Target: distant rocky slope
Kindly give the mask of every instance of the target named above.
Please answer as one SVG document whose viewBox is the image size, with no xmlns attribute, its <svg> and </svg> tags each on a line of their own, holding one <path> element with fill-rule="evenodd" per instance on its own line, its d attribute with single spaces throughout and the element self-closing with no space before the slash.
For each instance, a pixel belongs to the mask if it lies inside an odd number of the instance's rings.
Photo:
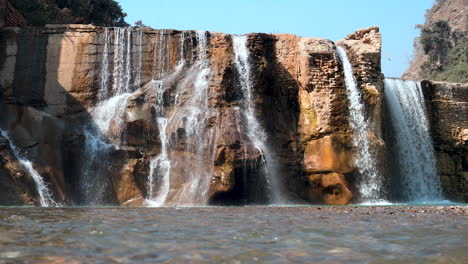
<svg viewBox="0 0 468 264">
<path fill-rule="evenodd" d="M 427 79 L 439 81 L 458 82 L 456 83 L 468 82 L 468 36 L 467 32 L 468 14 L 468 0 L 438 0 L 431 9 L 427 11 L 425 25 L 418 25 L 421 31 L 421 35 L 415 41 L 415 52 L 414 57 L 408 69 L 403 75 L 403 79 L 411 79 L 418 80 Z"/>
</svg>

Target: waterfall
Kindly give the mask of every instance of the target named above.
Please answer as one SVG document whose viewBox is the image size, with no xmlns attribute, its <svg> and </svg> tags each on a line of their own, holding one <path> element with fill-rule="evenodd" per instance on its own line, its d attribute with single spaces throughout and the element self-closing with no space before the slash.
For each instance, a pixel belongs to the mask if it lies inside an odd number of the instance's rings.
<svg viewBox="0 0 468 264">
<path fill-rule="evenodd" d="M 160 133 L 161 149 L 161 153 L 150 160 L 150 171 L 148 177 L 148 183 L 149 189 L 147 197 L 145 201 L 147 205 L 154 207 L 162 206 L 167 198 L 170 190 L 170 176 L 171 162 L 168 156 L 168 141 L 166 133 L 168 120 L 164 116 L 164 100 L 163 96 L 164 92 L 163 87 L 163 81 L 152 81 L 153 87 L 156 91 L 156 103 L 154 107 L 157 116 L 156 121 Z M 154 186 L 157 179 L 160 183 L 160 190 L 155 194 Z"/>
<path fill-rule="evenodd" d="M 40 198 L 40 202 L 41 206 L 46 207 L 57 207 L 61 205 L 54 201 L 52 193 L 47 186 L 47 185 L 42 177 L 34 168 L 31 162 L 25 158 L 20 155 L 19 150 L 15 146 L 12 141 L 9 137 L 6 131 L 0 130 L 0 135 L 5 138 L 8 142 L 11 150 L 16 158 L 21 164 L 27 172 L 33 179 L 38 193 Z"/>
<path fill-rule="evenodd" d="M 169 173 L 160 172 L 159 176 L 163 176 L 163 180 L 160 193 L 167 195 L 170 183 L 174 182 L 179 185 L 172 188 L 171 201 L 180 206 L 206 205 L 208 191 L 213 173 L 213 164 L 216 152 L 216 145 L 218 134 L 217 125 L 209 121 L 219 119 L 219 114 L 216 108 L 210 106 L 209 99 L 209 78 L 211 73 L 207 54 L 208 50 L 208 40 L 206 31 L 196 31 L 196 60 L 188 65 L 183 77 L 178 83 L 175 88 L 173 113 L 165 113 L 168 117 L 166 131 L 179 131 L 183 134 L 172 134 L 176 136 L 170 140 L 170 147 L 179 146 L 184 154 L 173 152 L 177 157 L 172 156 L 171 162 L 177 168 L 184 168 L 173 175 Z M 169 79 L 178 74 L 185 66 L 185 60 L 183 54 L 184 39 L 181 39 L 180 61 L 176 67 L 175 72 L 168 76 L 160 74 L 165 79 Z M 163 69 L 167 66 L 164 59 L 159 62 Z M 158 121 L 158 126 L 164 124 Z M 193 43 L 190 36 L 191 48 Z M 160 156 L 164 157 L 164 152 Z M 183 100 L 177 99 L 183 97 Z"/>
<path fill-rule="evenodd" d="M 143 32 L 141 28 L 140 27 L 137 31 L 137 55 L 138 53 L 137 61 L 136 72 L 134 81 L 134 85 L 135 89 L 136 89 L 140 88 L 141 84 L 141 79 L 143 63 L 143 56 L 142 58 L 143 50 Z"/>
<path fill-rule="evenodd" d="M 365 108 L 361 98 L 361 94 L 354 76 L 352 66 L 348 58 L 345 50 L 341 47 L 337 47 L 337 52 L 342 62 L 344 69 L 347 93 L 349 101 L 350 120 L 350 125 L 353 131 L 352 143 L 356 151 L 355 164 L 359 173 L 359 189 L 363 202 L 370 203 L 382 202 L 382 191 L 384 179 L 378 170 L 378 163 L 372 150 L 371 142 L 369 138 L 370 128 L 365 116 Z"/>
<path fill-rule="evenodd" d="M 197 133 L 202 131 L 205 125 L 204 114 L 204 110 L 208 109 L 208 76 L 210 73 L 210 69 L 206 58 L 207 40 L 205 32 L 197 31 L 198 46 L 198 53 L 199 57 L 197 65 L 197 75 L 195 76 L 194 87 L 189 107 L 191 108 L 188 116 L 187 117 L 187 123 L 186 127 L 188 130 L 188 136 L 196 136 Z M 200 145 L 195 145 L 196 148 Z"/>
<path fill-rule="evenodd" d="M 402 194 L 405 199 L 412 202 L 417 202 L 438 201 L 442 200 L 440 180 L 437 174 L 435 155 L 429 130 L 429 126 L 424 99 L 421 88 L 420 83 L 418 82 L 387 78 L 385 81 L 385 94 L 386 104 L 395 136 L 397 157 L 399 165 L 399 170 L 402 186 Z"/>
<path fill-rule="evenodd" d="M 130 92 L 131 64 L 131 28 L 114 28 L 114 58 L 113 85 L 113 89 L 114 95 L 118 95 L 126 92 Z"/>
<path fill-rule="evenodd" d="M 167 44 L 165 30 L 161 30 L 160 29 L 158 38 L 156 40 L 154 51 L 154 56 L 153 75 L 153 79 L 157 80 L 161 80 L 163 77 L 164 72 L 165 74 L 165 66 L 166 54 L 169 54 L 166 52 Z"/>
<path fill-rule="evenodd" d="M 125 70 L 124 78 L 125 86 L 123 93 L 124 92 L 130 92 L 130 88 L 131 70 L 131 53 L 132 49 L 131 46 L 132 32 L 131 28 L 127 29 L 126 28 L 127 33 L 126 50 Z"/>
<path fill-rule="evenodd" d="M 104 44 L 102 60 L 100 75 L 101 80 L 100 84 L 100 88 L 98 94 L 98 100 L 102 100 L 107 98 L 108 96 L 108 92 L 109 70 L 109 44 L 110 40 L 109 33 L 109 29 L 105 27 L 104 32 Z"/>
<path fill-rule="evenodd" d="M 113 78 L 113 94 L 117 94 L 121 92 L 123 84 L 124 66 L 124 55 L 125 45 L 123 40 L 124 38 L 124 28 L 114 28 L 114 56 L 113 61 L 114 65 Z"/>
<path fill-rule="evenodd" d="M 150 171 L 148 177 L 148 193 L 145 202 L 148 206 L 156 207 L 163 206 L 169 194 L 171 176 L 170 178 L 171 163 L 168 152 L 169 150 L 169 144 L 167 134 L 167 128 L 168 124 L 173 118 L 177 111 L 169 118 L 165 117 L 166 113 L 164 107 L 164 86 L 165 80 L 177 75 L 181 71 L 185 64 L 184 55 L 183 51 L 185 38 L 185 33 L 181 31 L 180 50 L 179 49 L 180 56 L 179 61 L 175 69 L 176 70 L 167 76 L 166 65 L 167 43 L 164 30 L 160 30 L 156 45 L 154 49 L 155 52 L 153 78 L 157 77 L 160 79 L 151 81 L 150 84 L 156 93 L 156 101 L 154 107 L 156 115 L 156 123 L 160 132 L 161 152 L 158 156 L 151 158 L 150 163 Z M 159 187 L 158 191 L 155 191 L 156 181 Z M 177 104 L 177 95 L 175 99 L 175 104 Z"/>
<path fill-rule="evenodd" d="M 185 32 L 182 31 L 181 33 L 180 46 L 180 54 L 179 67 L 183 66 L 185 63 L 185 59 L 184 55 L 185 56 L 184 52 L 185 36 Z"/>
<path fill-rule="evenodd" d="M 239 78 L 243 97 L 241 103 L 243 110 L 243 114 L 245 118 L 248 137 L 258 151 L 261 153 L 263 166 L 264 171 L 270 191 L 270 198 L 274 203 L 279 202 L 283 202 L 281 198 L 281 192 L 277 181 L 276 170 L 274 166 L 275 162 L 272 153 L 269 148 L 267 136 L 265 131 L 261 125 L 255 114 L 255 103 L 253 91 L 253 86 L 251 69 L 251 65 L 249 61 L 250 56 L 250 52 L 247 46 L 247 36 L 241 36 L 237 35 L 233 37 L 233 45 L 235 57 L 235 65 L 239 74 Z"/>
<path fill-rule="evenodd" d="M 85 142 L 83 167 L 80 185 L 84 196 L 84 203 L 88 205 L 99 205 L 103 203 L 105 199 L 106 191 L 110 183 L 110 176 L 112 165 L 110 154 L 116 147 L 108 141 L 111 123 L 114 129 L 112 133 L 116 135 L 122 134 L 119 130 L 122 126 L 128 99 L 131 94 L 124 93 L 99 103 L 91 112 L 92 123 L 88 124 L 84 129 Z"/>
<path fill-rule="evenodd" d="M 187 185 L 184 189 L 184 193 L 180 199 L 180 203 L 191 204 L 204 201 L 208 190 L 212 173 L 212 169 L 205 170 L 202 160 L 206 158 L 213 163 L 216 148 L 215 145 L 217 137 L 217 131 L 216 127 L 209 127 L 208 122 L 210 117 L 213 117 L 213 110 L 209 104 L 209 77 L 211 72 L 209 65 L 207 54 L 208 40 L 206 31 L 197 31 L 196 34 L 198 42 L 197 46 L 198 60 L 195 66 L 196 74 L 194 81 L 192 94 L 187 106 L 188 110 L 184 127 L 187 132 L 187 138 L 191 140 L 186 149 L 189 152 L 193 153 L 199 157 L 200 161 L 198 170 L 188 171 L 189 180 Z"/>
<path fill-rule="evenodd" d="M 131 54 L 132 50 L 131 45 L 131 28 L 114 28 L 113 45 L 113 69 L 109 63 L 110 43 L 109 29 L 105 29 L 104 36 L 103 62 L 101 68 L 101 81 L 98 96 L 99 101 L 95 107 L 90 111 L 91 121 L 84 128 L 85 145 L 83 154 L 82 169 L 80 180 L 80 186 L 84 204 L 91 205 L 99 205 L 105 202 L 106 195 L 106 191 L 110 185 L 110 178 L 112 167 L 112 163 L 110 153 L 116 148 L 113 144 L 109 142 L 109 133 L 116 135 L 120 135 L 124 119 L 127 102 L 131 94 L 130 82 L 132 73 L 131 68 Z M 109 73 L 112 68 L 112 93 L 109 92 Z"/>
</svg>

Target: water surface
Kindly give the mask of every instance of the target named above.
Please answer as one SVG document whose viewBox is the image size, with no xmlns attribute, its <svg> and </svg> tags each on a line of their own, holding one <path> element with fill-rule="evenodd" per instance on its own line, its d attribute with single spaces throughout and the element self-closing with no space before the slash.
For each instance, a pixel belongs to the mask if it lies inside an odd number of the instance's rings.
<svg viewBox="0 0 468 264">
<path fill-rule="evenodd" d="M 383 207 L 219 207 L 195 208 L 0 208 L 0 263 L 233 263 L 410 263 L 467 263 L 468 241 L 467 206 L 410 207 L 406 206 L 387 206 Z"/>
</svg>

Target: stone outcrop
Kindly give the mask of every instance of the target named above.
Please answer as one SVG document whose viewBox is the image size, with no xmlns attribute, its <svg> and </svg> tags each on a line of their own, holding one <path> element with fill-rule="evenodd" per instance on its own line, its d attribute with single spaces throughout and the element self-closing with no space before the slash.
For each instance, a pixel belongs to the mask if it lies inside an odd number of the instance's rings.
<svg viewBox="0 0 468 264">
<path fill-rule="evenodd" d="M 427 108 L 433 140 L 437 158 L 438 171 L 440 176 L 445 197 L 453 201 L 468 202 L 468 96 L 468 84 L 454 84 L 441 82 L 423 81 L 422 86 Z"/>
<path fill-rule="evenodd" d="M 101 135 L 113 146 L 108 153 L 95 161 L 90 167 L 101 165 L 100 172 L 105 178 L 103 204 L 141 205 L 149 192 L 148 179 L 152 162 L 163 153 L 160 127 L 154 121 L 159 117 L 167 118 L 167 154 L 171 162 L 169 188 L 165 202 L 169 206 L 190 200 L 190 204 L 239 204 L 268 202 L 268 180 L 264 174 L 262 155 L 247 135 L 241 110 L 242 102 L 238 73 L 234 61 L 232 36 L 220 33 L 206 32 L 206 50 L 201 49 L 200 32 L 170 30 L 135 29 L 125 31 L 134 47 L 130 48 L 132 93 L 125 104 L 122 119 L 112 121 L 108 133 Z M 358 199 L 351 130 L 348 119 L 348 103 L 342 65 L 337 55 L 335 43 L 326 39 L 306 38 L 285 34 L 249 34 L 247 43 L 251 56 L 253 92 L 257 118 L 265 130 L 275 161 L 276 172 L 280 187 L 288 199 L 330 204 L 348 204 Z M 5 114 L 0 117 L 0 128 L 9 130 L 19 148 L 28 150 L 28 157 L 52 188 L 57 198 L 71 204 L 83 204 L 84 199 L 79 187 L 82 183 L 83 165 L 88 162 L 85 151 L 87 136 L 85 132 L 93 123 L 102 87 L 102 75 L 105 29 L 88 25 L 50 25 L 44 28 L 5 28 L 0 30 L 0 107 Z M 353 33 L 338 43 L 348 50 L 356 78 L 365 97 L 366 113 L 371 120 L 373 144 L 378 153 L 385 153 L 382 138 L 382 94 L 383 85 L 380 64 L 381 37 L 378 28 L 373 27 Z M 202 56 L 206 56 L 209 69 L 207 108 L 200 115 L 204 115 L 203 134 L 194 136 L 186 125 L 196 80 L 198 64 Z M 190 175 L 204 175 L 197 184 L 204 187 L 202 191 L 190 192 Z M 110 69 L 114 65 L 115 47 L 111 42 L 109 48 Z M 154 187 L 161 190 L 163 175 L 158 175 Z M 112 88 L 113 84 L 111 71 L 107 88 Z M 202 153 L 192 148 L 203 145 Z M 113 37 L 115 29 L 109 28 L 107 32 Z M 141 83 L 135 84 L 136 76 L 141 76 Z M 153 81 L 163 77 L 165 82 Z"/>
</svg>

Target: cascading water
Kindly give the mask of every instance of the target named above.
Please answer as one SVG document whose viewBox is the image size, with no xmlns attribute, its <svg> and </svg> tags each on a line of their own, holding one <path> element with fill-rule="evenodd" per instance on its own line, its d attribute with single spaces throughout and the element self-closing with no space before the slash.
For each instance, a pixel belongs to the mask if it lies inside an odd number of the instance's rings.
<svg viewBox="0 0 468 264">
<path fill-rule="evenodd" d="M 146 204 L 154 207 L 158 207 L 163 205 L 170 191 L 170 173 L 171 163 L 168 154 L 168 142 L 166 134 L 168 120 L 164 116 L 163 81 L 152 81 L 154 89 L 156 89 L 156 103 L 154 107 L 157 116 L 156 121 L 160 132 L 161 150 L 160 154 L 150 160 L 150 170 L 148 180 L 149 191 L 146 200 Z M 160 181 L 158 193 L 154 190 L 156 179 Z"/>
<path fill-rule="evenodd" d="M 283 202 L 281 196 L 281 192 L 277 181 L 275 164 L 272 153 L 269 148 L 267 142 L 267 137 L 266 133 L 262 127 L 255 114 L 255 104 L 253 90 L 253 86 L 251 69 L 251 65 L 249 61 L 250 56 L 250 52 L 247 46 L 247 36 L 241 36 L 237 35 L 233 37 L 233 45 L 235 57 L 235 65 L 239 74 L 239 78 L 242 92 L 243 94 L 242 107 L 246 125 L 247 134 L 250 140 L 262 156 L 263 167 L 270 190 L 270 200 L 274 203 Z"/>
<path fill-rule="evenodd" d="M 81 185 L 84 203 L 88 205 L 99 205 L 105 202 L 106 191 L 109 186 L 110 182 L 109 176 L 112 168 L 112 164 L 109 156 L 112 150 L 116 147 L 108 141 L 108 134 L 111 127 L 111 122 L 113 121 L 114 134 L 121 134 L 115 130 L 120 128 L 123 122 L 123 118 L 125 114 L 125 108 L 128 99 L 131 94 L 125 92 L 124 94 L 112 97 L 100 103 L 91 111 L 92 123 L 87 126 L 84 131 L 85 140 L 84 157 L 85 157 L 80 185 Z"/>
<path fill-rule="evenodd" d="M 209 76 L 211 72 L 208 61 L 207 54 L 207 33 L 204 31 L 197 31 L 196 34 L 198 42 L 197 46 L 198 60 L 194 67 L 196 74 L 193 85 L 193 89 L 189 103 L 183 107 L 188 111 L 183 125 L 186 132 L 186 138 L 190 140 L 186 147 L 186 151 L 197 155 L 200 160 L 206 159 L 214 162 L 215 149 L 216 150 L 215 144 L 217 140 L 217 126 L 211 127 L 208 124 L 209 119 L 217 116 L 215 109 L 211 108 L 209 102 Z M 188 182 L 184 189 L 184 192 L 179 200 L 180 204 L 192 205 L 196 203 L 200 204 L 201 202 L 206 201 L 205 197 L 209 188 L 210 178 L 213 172 L 211 168 L 206 169 L 204 164 L 198 164 L 198 169 L 194 170 L 188 171 Z"/>
<path fill-rule="evenodd" d="M 159 37 L 157 40 L 157 45 L 154 50 L 154 60 L 155 64 L 153 66 L 153 79 L 156 80 L 160 80 L 163 78 L 163 74 L 167 71 L 165 71 L 166 62 L 165 64 L 166 56 L 166 50 L 167 46 L 166 39 L 165 30 L 160 30 L 159 33 Z M 157 53 L 156 51 L 157 48 Z"/>
<path fill-rule="evenodd" d="M 402 182 L 402 194 L 405 200 L 412 202 L 419 202 L 438 201 L 442 200 L 440 180 L 437 174 L 435 155 L 429 130 L 429 126 L 424 99 L 421 88 L 420 83 L 418 82 L 387 78 L 385 81 L 385 94 L 386 104 L 393 130 L 396 146 L 396 150 L 398 158 L 400 178 Z"/>
<path fill-rule="evenodd" d="M 113 90 L 113 95 L 121 93 L 125 82 L 123 81 L 124 77 L 124 57 L 125 46 L 124 42 L 125 30 L 124 28 L 114 28 L 114 41 L 113 45 L 114 49 L 113 68 L 114 66 L 113 77 L 113 85 L 112 92 Z"/>
<path fill-rule="evenodd" d="M 46 207 L 57 207 L 61 205 L 54 201 L 52 193 L 47 186 L 47 185 L 42 177 L 34 168 L 31 162 L 25 158 L 20 155 L 19 151 L 13 143 L 9 137 L 7 132 L 0 129 L 0 135 L 5 138 L 8 142 L 11 149 L 16 158 L 21 164 L 27 172 L 33 179 L 35 183 L 36 189 L 39 195 L 40 201 L 41 206 Z"/>
<path fill-rule="evenodd" d="M 207 55 L 207 33 L 199 30 L 196 34 L 197 46 L 197 60 L 187 68 L 184 76 L 175 88 L 173 113 L 162 111 L 168 118 L 164 118 L 161 113 L 157 120 L 161 133 L 172 131 L 184 131 L 181 137 L 172 138 L 169 145 L 168 139 L 170 135 L 160 135 L 161 141 L 164 149 L 161 153 L 152 163 L 153 171 L 150 175 L 149 182 L 155 182 L 154 176 L 158 174 L 159 186 L 159 191 L 156 197 L 152 199 L 155 203 L 147 202 L 151 205 L 164 205 L 171 188 L 171 182 L 173 181 L 182 186 L 174 186 L 174 191 L 171 195 L 173 202 L 180 206 L 202 205 L 206 203 L 206 198 L 213 170 L 211 163 L 204 163 L 208 160 L 214 161 L 217 137 L 217 126 L 212 126 L 208 120 L 217 118 L 217 111 L 209 105 L 209 80 L 210 70 Z M 158 93 L 161 97 L 157 104 L 162 106 L 162 87 L 164 82 L 177 76 L 185 66 L 184 50 L 185 34 L 181 37 L 180 59 L 175 71 L 168 75 L 167 70 L 169 63 L 163 56 L 166 50 L 165 39 L 160 32 L 159 41 L 159 56 L 158 65 L 154 69 L 162 69 L 154 75 L 159 77 L 161 85 L 154 86 L 161 89 Z M 183 148 L 184 154 L 172 160 L 168 157 L 170 149 L 180 144 Z M 175 175 L 171 175 L 170 168 L 173 162 L 175 167 L 183 167 L 184 169 Z M 180 96 L 187 99 L 179 101 Z M 155 110 L 162 109 L 158 105 Z"/>
<path fill-rule="evenodd" d="M 170 173 L 171 163 L 168 156 L 167 149 L 167 138 L 165 133 L 167 126 L 167 119 L 163 118 L 158 118 L 157 121 L 158 127 L 160 131 L 163 131 L 160 136 L 161 142 L 161 147 L 162 151 L 160 155 L 155 159 L 151 159 L 150 170 L 150 179 L 151 179 L 149 183 L 150 187 L 149 196 L 149 201 L 148 203 L 152 206 L 159 206 L 163 205 L 169 193 L 170 189 Z M 154 180 L 156 177 L 158 171 L 162 181 L 161 182 L 159 191 L 155 198 L 154 191 Z"/>
<path fill-rule="evenodd" d="M 117 96 L 122 94 L 131 92 L 131 86 L 130 84 L 132 72 L 132 28 L 113 28 L 113 37 L 111 37 L 109 28 L 105 28 L 104 31 L 102 62 L 100 72 L 100 88 L 98 94 L 98 99 L 101 102 L 113 96 Z M 142 58 L 141 60 L 142 46 L 142 34 L 140 29 L 138 36 L 139 45 L 138 50 L 138 64 L 141 69 Z M 113 54 L 112 63 L 110 63 L 109 58 L 111 46 L 113 46 Z M 141 72 L 135 79 L 135 82 L 140 82 Z M 112 39 L 114 43 L 110 43 Z M 108 84 L 110 80 L 112 84 Z M 112 80 L 109 79 L 112 75 Z"/>
<path fill-rule="evenodd" d="M 365 116 L 365 108 L 362 102 L 361 94 L 358 88 L 353 72 L 352 66 L 348 58 L 345 50 L 341 47 L 337 47 L 337 52 L 342 62 L 344 69 L 347 94 L 349 99 L 350 125 L 353 131 L 353 136 L 352 143 L 357 152 L 355 163 L 359 173 L 359 189 L 361 196 L 362 202 L 367 203 L 378 203 L 383 202 L 382 191 L 384 181 L 383 177 L 378 170 L 378 164 L 374 154 L 373 153 L 371 143 L 369 138 L 370 128 Z"/>
<path fill-rule="evenodd" d="M 148 206 L 158 207 L 163 205 L 170 191 L 170 173 L 171 163 L 168 156 L 168 142 L 166 134 L 168 120 L 164 117 L 165 113 L 164 108 L 164 74 L 166 73 L 165 68 L 166 40 L 165 31 L 161 30 L 159 33 L 159 38 L 154 49 L 157 53 L 155 52 L 153 70 L 153 79 L 150 84 L 156 93 L 156 101 L 154 107 L 156 115 L 156 122 L 160 133 L 159 136 L 161 143 L 161 153 L 157 156 L 150 159 L 150 171 L 148 177 L 148 193 L 145 202 Z M 155 192 L 155 183 L 159 182 L 159 190 Z"/>
<path fill-rule="evenodd" d="M 111 65 L 109 62 L 110 39 L 109 30 L 105 28 L 104 37 L 103 60 L 101 68 L 101 85 L 98 95 L 99 102 L 90 113 L 91 117 L 91 121 L 84 129 L 85 142 L 84 155 L 82 167 L 82 175 L 80 178 L 80 185 L 83 203 L 89 205 L 97 205 L 105 203 L 106 191 L 110 184 L 110 174 L 112 167 L 112 163 L 110 157 L 110 153 L 116 147 L 108 141 L 110 131 L 115 135 L 119 135 L 125 113 L 125 109 L 128 99 L 131 95 L 131 88 L 130 86 L 132 61 L 131 54 L 132 49 L 131 45 L 132 33 L 130 28 L 113 28 L 113 56 L 112 87 L 110 87 L 109 80 Z"/>
<path fill-rule="evenodd" d="M 141 85 L 142 70 L 143 64 L 143 38 L 143 32 L 141 28 L 137 29 L 137 55 L 138 53 L 136 67 L 136 72 L 134 80 L 134 86 L 137 90 Z"/>
<path fill-rule="evenodd" d="M 185 56 L 184 52 L 185 38 L 185 32 L 182 31 L 181 33 L 180 48 L 180 57 L 178 67 L 183 67 L 185 64 Z"/>
<path fill-rule="evenodd" d="M 108 96 L 108 92 L 109 70 L 109 44 L 110 40 L 109 29 L 105 27 L 104 32 L 104 44 L 102 61 L 100 75 L 101 80 L 100 85 L 100 89 L 98 93 L 98 100 L 100 101 L 106 99 Z"/>
<path fill-rule="evenodd" d="M 158 37 L 157 45 L 154 50 L 159 52 L 155 53 L 154 63 L 155 61 L 153 76 L 154 78 L 158 77 L 160 79 L 149 82 L 156 94 L 156 101 L 154 107 L 156 115 L 156 123 L 160 132 L 161 152 L 158 156 L 154 157 L 150 160 L 150 171 L 148 177 L 148 184 L 149 188 L 146 200 L 146 204 L 153 207 L 163 206 L 166 200 L 170 190 L 170 176 L 171 162 L 168 155 L 169 147 L 167 134 L 167 128 L 169 121 L 169 119 L 165 117 L 164 100 L 164 87 L 165 79 L 176 75 L 181 71 L 185 64 L 184 55 L 184 49 L 185 33 L 181 31 L 180 52 L 180 58 L 174 72 L 170 75 L 166 75 L 166 54 L 168 53 L 166 40 L 165 31 L 161 30 Z M 156 192 L 155 188 L 156 181 L 159 188 Z M 175 104 L 177 104 L 177 99 L 175 99 Z"/>
<path fill-rule="evenodd" d="M 131 28 L 126 30 L 126 35 L 127 39 L 125 45 L 126 43 L 126 53 L 125 68 L 125 72 L 124 77 L 125 87 L 123 92 L 130 92 L 131 88 L 130 87 L 131 72 L 132 64 L 131 55 L 132 47 L 131 49 L 132 43 L 132 32 Z"/>
</svg>

